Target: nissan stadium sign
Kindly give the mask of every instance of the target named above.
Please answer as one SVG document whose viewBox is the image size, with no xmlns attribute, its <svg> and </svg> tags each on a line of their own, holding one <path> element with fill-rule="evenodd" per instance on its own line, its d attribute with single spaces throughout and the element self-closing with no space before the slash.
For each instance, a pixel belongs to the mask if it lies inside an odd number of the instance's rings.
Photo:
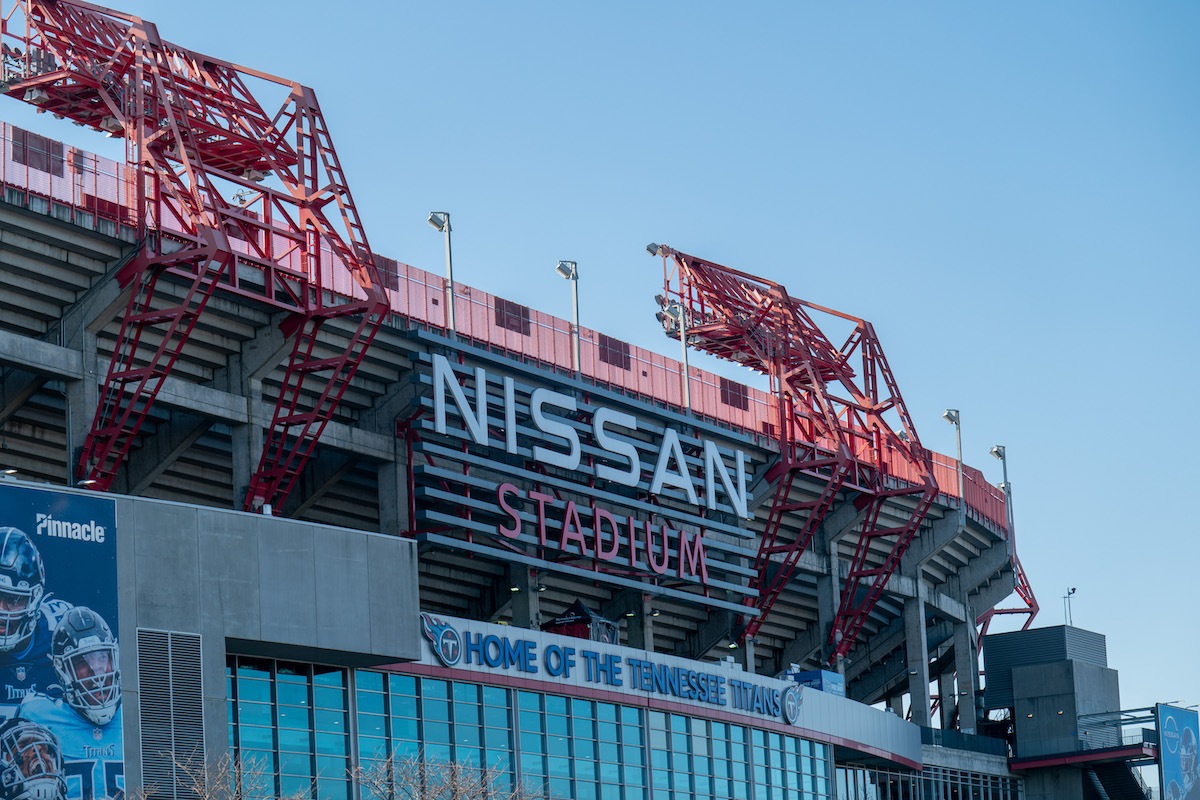
<svg viewBox="0 0 1200 800">
<path fill-rule="evenodd" d="M 509 375 L 489 374 L 484 367 L 465 368 L 436 353 L 430 357 L 426 379 L 432 386 L 428 417 L 420 425 L 429 435 L 414 444 L 414 456 L 424 456 L 425 463 L 413 463 L 419 501 L 415 511 L 425 530 L 441 528 L 443 536 L 469 531 L 469 550 L 484 547 L 475 533 L 485 534 L 498 550 L 528 552 L 540 563 L 586 560 L 592 573 L 643 574 L 666 581 L 750 593 L 735 565 L 755 555 L 742 522 L 750 516 L 749 481 L 758 463 L 727 439 L 682 433 L 677 424 L 628 403 L 624 407 L 580 400 L 554 388 L 522 385 Z M 452 461 L 457 470 L 439 466 Z"/>
</svg>

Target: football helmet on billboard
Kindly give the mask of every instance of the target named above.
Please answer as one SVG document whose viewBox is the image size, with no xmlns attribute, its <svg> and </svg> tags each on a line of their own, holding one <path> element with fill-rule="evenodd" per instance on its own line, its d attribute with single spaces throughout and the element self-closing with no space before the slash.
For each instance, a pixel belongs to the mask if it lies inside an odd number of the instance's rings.
<svg viewBox="0 0 1200 800">
<path fill-rule="evenodd" d="M 108 625 L 101 616 L 87 607 L 77 606 L 66 613 L 55 629 L 51 644 L 52 663 L 64 690 L 64 700 L 78 713 L 96 725 L 105 725 L 113 718 L 121 700 L 118 644 Z"/>
<path fill-rule="evenodd" d="M 36 547 L 24 532 L 14 527 L 0 527 L 0 651 L 10 651 L 16 649 L 31 637 L 37 624 L 45 588 L 45 574 L 42 559 Z"/>
<path fill-rule="evenodd" d="M 66 793 L 63 762 L 58 741 L 52 732 L 40 724 L 25 719 L 11 718 L 0 725 L 0 796 L 5 800 L 62 800 Z"/>
<path fill-rule="evenodd" d="M 1198 780 L 1198 756 L 1196 732 L 1190 727 L 1184 726 L 1180 735 L 1179 754 L 1183 785 L 1185 796 L 1192 791 Z"/>
</svg>

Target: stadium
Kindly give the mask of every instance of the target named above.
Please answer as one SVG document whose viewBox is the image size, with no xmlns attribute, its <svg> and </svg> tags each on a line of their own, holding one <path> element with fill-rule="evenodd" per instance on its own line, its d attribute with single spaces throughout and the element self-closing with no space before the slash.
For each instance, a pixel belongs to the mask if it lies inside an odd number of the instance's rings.
<svg viewBox="0 0 1200 800">
<path fill-rule="evenodd" d="M 785 286 L 662 244 L 646 247 L 663 271 L 660 318 L 677 360 L 373 252 L 312 89 L 168 43 L 145 21 L 79 2 L 25 0 L 4 13 L 2 93 L 81 126 L 80 136 L 124 137 L 129 158 L 121 163 L 5 122 L 0 170 L 0 505 L 21 572 L 0 578 L 34 614 L 2 653 L 11 671 L 5 717 L 45 729 L 68 768 L 42 799 L 146 794 L 197 797 L 188 769 L 230 754 L 266 781 L 235 794 L 356 800 L 375 794 L 362 771 L 406 759 L 467 766 L 559 799 L 1147 797 L 1134 766 L 1163 763 L 1156 732 L 1172 721 L 1180 792 L 1195 787 L 1195 715 L 1162 706 L 1147 717 L 1123 712 L 1102 636 L 1070 627 L 1031 629 L 1038 606 L 1013 544 L 1009 498 L 972 466 L 922 447 L 900 389 L 920 376 L 894 376 L 871 323 L 790 294 Z M 79 618 L 121 669 L 101 688 L 77 688 L 63 621 Z M 687 365 L 688 352 L 707 352 L 767 378 L 768 392 Z M 248 78 L 288 88 L 283 109 L 261 107 Z M 983 684 L 978 654 L 998 613 L 1028 629 L 991 636 Z M 450 271 L 450 214 L 433 212 L 429 222 L 444 234 Z M 578 288 L 576 264 L 559 262 L 560 274 Z"/>
</svg>

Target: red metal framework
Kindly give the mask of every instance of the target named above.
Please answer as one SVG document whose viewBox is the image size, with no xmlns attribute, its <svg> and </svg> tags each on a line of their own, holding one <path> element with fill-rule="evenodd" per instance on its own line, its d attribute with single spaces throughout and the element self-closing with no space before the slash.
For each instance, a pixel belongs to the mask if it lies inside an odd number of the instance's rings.
<svg viewBox="0 0 1200 800">
<path fill-rule="evenodd" d="M 219 289 L 290 313 L 281 328 L 294 343 L 265 447 L 244 502 L 247 509 L 266 503 L 281 506 L 388 311 L 386 294 L 315 94 L 303 85 L 182 48 L 162 40 L 151 22 L 77 0 L 19 0 L 2 16 L 3 68 L 0 91 L 85 126 L 126 138 L 126 157 L 136 184 L 129 188 L 143 247 L 117 278 L 132 289 L 99 404 L 77 468 L 77 476 L 107 490 L 210 297 Z M 317 353 L 317 334 L 325 321 L 346 316 L 360 320 L 344 349 L 331 356 Z M 348 269 L 356 283 L 355 300 L 336 302 L 322 289 L 335 269 Z M 286 96 L 276 114 L 267 113 L 250 85 Z M 176 287 L 167 300 L 159 281 L 167 277 Z M 261 184 L 266 177 L 280 189 Z"/>
<path fill-rule="evenodd" d="M 1021 629 L 1026 630 L 1030 627 L 1040 608 L 1014 547 L 1011 561 L 1015 576 L 1015 585 L 1014 590 L 1018 598 L 1025 606 L 1005 609 L 992 608 L 986 611 L 977 618 L 976 622 L 980 627 L 978 641 L 981 650 L 983 645 L 983 638 L 987 633 L 993 618 L 998 615 L 1012 615 L 1025 614 L 1027 617 Z"/>
<path fill-rule="evenodd" d="M 767 375 L 776 404 L 780 459 L 766 474 L 775 490 L 755 563 L 758 617 L 745 620 L 738 639 L 755 636 L 789 580 L 805 549 L 840 495 L 847 492 L 859 513 L 858 539 L 829 639 L 832 661 L 848 653 L 938 492 L 929 452 L 922 447 L 871 323 L 790 296 L 782 285 L 665 247 L 655 248 L 664 258 L 665 304 L 680 303 L 686 316 L 688 344 Z M 842 347 L 835 346 L 815 321 L 817 315 L 851 329 Z M 822 486 L 816 497 L 801 501 L 793 499 L 793 485 L 800 474 Z M 904 482 L 891 477 L 895 472 L 905 475 Z"/>
</svg>

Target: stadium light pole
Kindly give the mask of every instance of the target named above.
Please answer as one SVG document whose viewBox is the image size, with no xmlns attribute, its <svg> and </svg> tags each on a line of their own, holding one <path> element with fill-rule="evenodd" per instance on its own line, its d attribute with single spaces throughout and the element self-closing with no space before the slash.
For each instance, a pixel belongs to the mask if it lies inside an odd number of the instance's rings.
<svg viewBox="0 0 1200 800">
<path fill-rule="evenodd" d="M 691 411 L 690 396 L 690 375 L 688 361 L 687 338 L 687 326 L 685 310 L 683 304 L 678 301 L 673 301 L 665 306 L 665 313 L 678 323 L 682 354 L 682 393 L 684 408 Z"/>
<path fill-rule="evenodd" d="M 565 279 L 571 281 L 573 302 L 572 349 L 573 369 L 576 379 L 580 373 L 580 352 L 578 276 L 577 262 L 560 260 L 555 268 L 558 274 Z"/>
<path fill-rule="evenodd" d="M 995 445 L 989 451 L 992 456 L 1000 460 L 1002 464 L 1003 486 L 1006 504 L 1006 520 L 1008 527 L 1010 548 L 1011 550 L 1014 531 L 1014 518 L 1012 506 L 1012 492 L 1010 483 L 1007 476 L 1007 467 L 1006 450 L 1004 446 L 1000 445 Z"/>
<path fill-rule="evenodd" d="M 942 415 L 944 419 L 954 425 L 956 430 L 957 450 L 957 473 L 959 496 L 959 522 L 960 528 L 965 528 L 966 518 L 966 509 L 961 432 L 961 419 L 959 409 L 946 409 Z"/>
<path fill-rule="evenodd" d="M 445 295 L 446 309 L 445 317 L 449 331 L 456 332 L 455 315 L 455 301 L 452 265 L 451 232 L 450 216 L 449 212 L 430 212 L 427 222 L 436 230 L 444 234 L 446 263 Z"/>
</svg>

